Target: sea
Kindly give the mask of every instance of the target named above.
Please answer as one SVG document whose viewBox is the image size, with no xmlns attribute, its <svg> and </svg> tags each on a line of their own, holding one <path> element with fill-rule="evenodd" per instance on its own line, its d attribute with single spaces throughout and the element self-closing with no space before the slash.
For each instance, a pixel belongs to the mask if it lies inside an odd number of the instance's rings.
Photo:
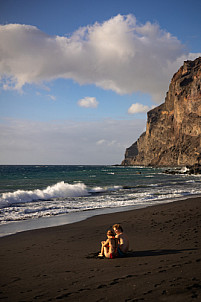
<svg viewBox="0 0 201 302">
<path fill-rule="evenodd" d="M 140 208 L 163 203 L 171 202 L 178 199 L 201 195 L 201 175 L 189 175 L 185 174 L 187 168 L 182 168 L 179 174 L 165 174 L 166 168 L 141 167 L 127 166 L 106 166 L 66 165 L 0 165 L 0 237 L 28 230 L 65 224 L 79 221 L 95 215 Z"/>
</svg>

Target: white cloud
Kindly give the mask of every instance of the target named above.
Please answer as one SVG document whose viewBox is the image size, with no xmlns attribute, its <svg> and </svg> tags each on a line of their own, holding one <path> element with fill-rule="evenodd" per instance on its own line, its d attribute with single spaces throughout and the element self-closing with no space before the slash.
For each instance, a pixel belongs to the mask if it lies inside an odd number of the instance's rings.
<svg viewBox="0 0 201 302">
<path fill-rule="evenodd" d="M 82 99 L 81 98 L 78 102 L 78 104 L 80 107 L 91 108 L 96 108 L 98 106 L 98 102 L 95 97 L 86 97 Z"/>
<path fill-rule="evenodd" d="M 74 122 L 70 121 L 62 122 L 37 122 L 22 120 L 10 120 L 0 121 L 0 164 L 113 164 L 120 163 L 124 157 L 125 149 L 131 145 L 139 136 L 144 130 L 145 124 L 145 120 L 114 120 L 110 119 L 91 122 Z"/>
<path fill-rule="evenodd" d="M 154 100 L 158 102 L 163 101 L 171 78 L 172 76 L 186 59 L 193 59 L 201 54 L 190 54 L 186 52 L 180 41 L 169 33 L 161 29 L 159 25 L 148 22 L 144 24 L 139 24 L 133 15 L 122 16 L 118 15 L 100 24 L 100 23 L 80 28 L 69 37 L 63 36 L 51 36 L 44 33 L 34 26 L 29 25 L 11 24 L 0 26 L 0 74 L 3 89 L 21 89 L 26 83 L 33 84 L 38 84 L 60 78 L 72 79 L 81 84 L 94 84 L 104 89 L 110 89 L 120 94 L 131 93 L 138 91 L 151 94 Z"/>
<path fill-rule="evenodd" d="M 47 97 L 54 101 L 56 101 L 56 97 L 53 95 L 47 95 Z"/>
<path fill-rule="evenodd" d="M 117 147 L 121 147 L 121 143 L 117 142 L 119 141 L 114 140 L 110 141 L 112 140 L 108 140 L 102 139 L 98 141 L 97 140 L 96 145 L 102 145 L 108 147 L 112 146 L 113 148 L 113 146 Z"/>
<path fill-rule="evenodd" d="M 97 145 L 101 145 L 106 143 L 106 140 L 104 139 L 100 139 L 102 140 L 98 140 L 96 143 Z"/>
<path fill-rule="evenodd" d="M 128 110 L 129 115 L 130 114 L 145 113 L 151 109 L 149 106 L 143 105 L 139 103 L 134 103 L 136 104 L 132 104 Z"/>
</svg>

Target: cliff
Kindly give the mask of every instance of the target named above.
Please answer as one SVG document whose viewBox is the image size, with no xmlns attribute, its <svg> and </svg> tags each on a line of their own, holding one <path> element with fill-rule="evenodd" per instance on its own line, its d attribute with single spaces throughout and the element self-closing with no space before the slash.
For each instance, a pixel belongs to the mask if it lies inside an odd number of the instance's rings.
<svg viewBox="0 0 201 302">
<path fill-rule="evenodd" d="M 147 123 L 146 130 L 133 145 L 126 149 L 125 158 L 121 165 L 165 166 L 177 166 L 192 165 L 201 162 L 201 57 L 200 57 L 193 61 L 185 61 L 184 64 L 172 78 L 165 100 L 165 103 L 155 108 L 147 113 Z"/>
</svg>

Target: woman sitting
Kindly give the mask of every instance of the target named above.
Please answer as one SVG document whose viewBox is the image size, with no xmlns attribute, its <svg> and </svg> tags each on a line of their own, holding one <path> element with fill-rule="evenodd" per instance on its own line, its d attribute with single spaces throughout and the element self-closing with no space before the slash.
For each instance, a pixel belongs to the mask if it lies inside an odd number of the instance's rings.
<svg viewBox="0 0 201 302">
<path fill-rule="evenodd" d="M 101 248 L 101 252 L 99 253 L 98 257 L 104 257 L 111 259 L 115 258 L 117 255 L 117 240 L 116 240 L 114 232 L 112 230 L 108 230 L 107 233 L 107 237 L 109 238 L 105 241 L 102 241 L 101 244 L 102 244 Z"/>
</svg>

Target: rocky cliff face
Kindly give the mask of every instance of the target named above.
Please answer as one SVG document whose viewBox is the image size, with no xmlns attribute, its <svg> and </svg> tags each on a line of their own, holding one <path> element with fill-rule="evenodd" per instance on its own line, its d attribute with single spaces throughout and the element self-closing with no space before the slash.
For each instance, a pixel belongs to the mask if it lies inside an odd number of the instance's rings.
<svg viewBox="0 0 201 302">
<path fill-rule="evenodd" d="M 134 144 L 126 150 L 125 157 L 121 165 L 168 166 L 176 166 L 193 165 L 201 161 L 201 57 L 193 61 L 186 61 L 184 64 L 173 77 L 170 84 L 168 92 L 165 99 L 165 103 L 155 108 L 147 113 L 147 125 L 146 130 Z"/>
</svg>

